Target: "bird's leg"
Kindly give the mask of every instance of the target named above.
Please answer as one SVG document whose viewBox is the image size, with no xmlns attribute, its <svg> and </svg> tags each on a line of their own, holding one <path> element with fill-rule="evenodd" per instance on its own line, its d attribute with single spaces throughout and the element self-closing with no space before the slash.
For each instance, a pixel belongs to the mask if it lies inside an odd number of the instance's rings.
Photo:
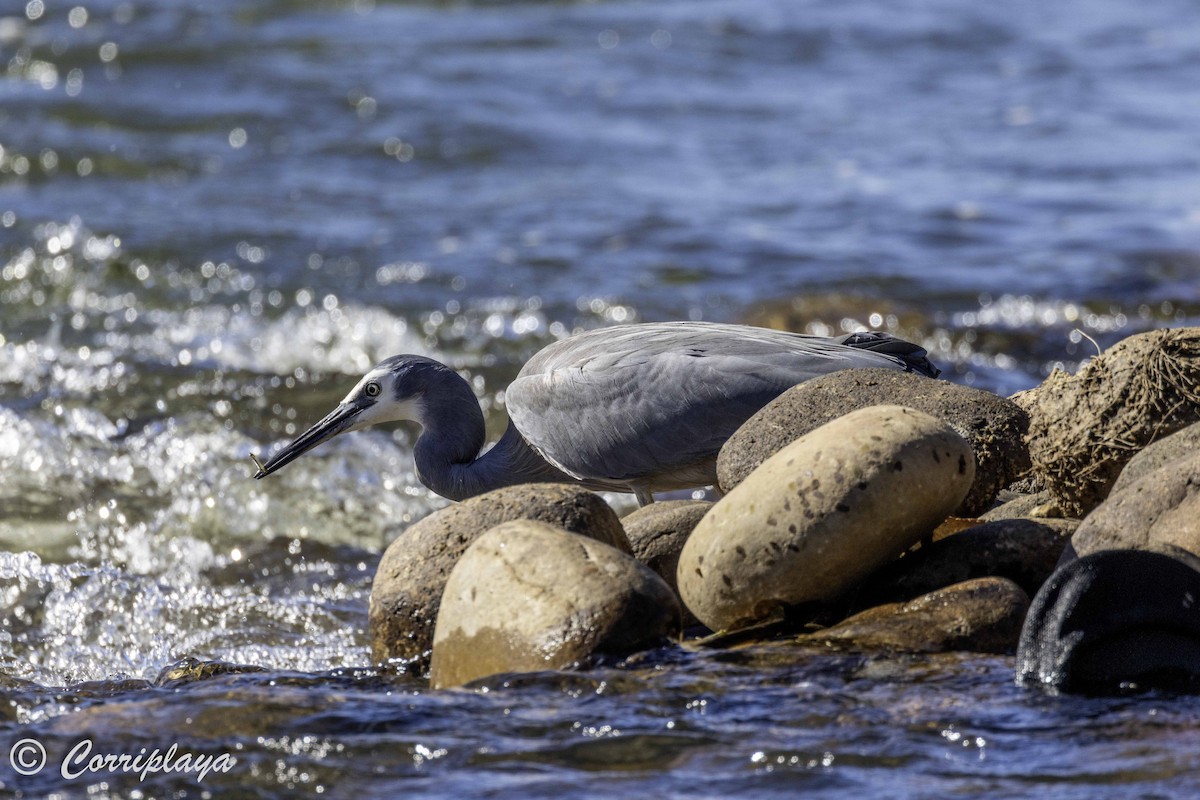
<svg viewBox="0 0 1200 800">
<path fill-rule="evenodd" d="M 654 502 L 653 495 L 651 491 L 643 487 L 632 487 L 639 506 L 643 507 Z"/>
</svg>

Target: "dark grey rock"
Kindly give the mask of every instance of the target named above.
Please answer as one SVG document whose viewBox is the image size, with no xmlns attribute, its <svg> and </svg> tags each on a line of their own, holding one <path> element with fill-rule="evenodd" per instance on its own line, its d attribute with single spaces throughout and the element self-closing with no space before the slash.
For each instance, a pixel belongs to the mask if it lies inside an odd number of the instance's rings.
<svg viewBox="0 0 1200 800">
<path fill-rule="evenodd" d="M 902 600 L 965 581 L 988 576 L 1003 577 L 1013 581 L 1029 595 L 1034 595 L 1054 571 L 1072 533 L 1079 524 L 1078 520 L 1034 519 L 998 519 L 971 527 L 909 552 L 874 575 L 863 590 L 874 603 Z"/>
</svg>

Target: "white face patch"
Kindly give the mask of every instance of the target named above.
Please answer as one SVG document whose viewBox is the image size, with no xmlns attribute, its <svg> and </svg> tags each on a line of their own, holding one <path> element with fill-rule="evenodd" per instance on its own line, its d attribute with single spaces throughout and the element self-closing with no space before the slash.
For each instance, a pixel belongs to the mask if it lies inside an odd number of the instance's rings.
<svg viewBox="0 0 1200 800">
<path fill-rule="evenodd" d="M 364 397 L 367 384 L 373 382 L 377 383 L 382 388 L 377 398 L 394 397 L 394 376 L 387 370 L 374 369 L 366 374 L 340 403 L 345 404 L 355 402 Z"/>
<path fill-rule="evenodd" d="M 395 399 L 395 376 L 387 370 L 373 370 L 364 376 L 343 400 L 342 404 L 359 404 L 365 401 L 370 403 L 357 415 L 347 431 L 355 431 L 386 422 L 409 420 L 424 425 L 423 415 L 421 405 L 416 397 L 410 397 L 399 401 Z M 373 382 L 379 385 L 379 393 L 372 397 L 367 388 Z"/>
</svg>

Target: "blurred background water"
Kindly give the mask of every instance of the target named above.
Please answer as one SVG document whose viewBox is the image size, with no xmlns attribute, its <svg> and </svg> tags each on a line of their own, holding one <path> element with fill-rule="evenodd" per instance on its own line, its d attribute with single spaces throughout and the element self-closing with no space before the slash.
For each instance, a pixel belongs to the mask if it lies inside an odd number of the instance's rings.
<svg viewBox="0 0 1200 800">
<path fill-rule="evenodd" d="M 1186 0 L 963 3 L 946 0 L 414 3 L 373 0 L 7 0 L 0 17 L 0 731 L 42 737 L 54 756 L 87 730 L 110 753 L 183 739 L 202 751 L 236 750 L 241 763 L 226 777 L 121 779 L 16 776 L 0 752 L 0 791 L 163 795 L 224 786 L 263 796 L 378 794 L 556 796 L 562 792 L 667 796 L 837 794 L 1123 797 L 1194 790 L 1200 705 L 1187 698 L 1053 699 L 1013 686 L 1010 660 L 967 656 L 877 660 L 781 650 L 663 654 L 586 673 L 494 682 L 485 693 L 434 693 L 368 665 L 365 600 L 380 551 L 412 521 L 443 505 L 414 479 L 410 428 L 362 433 L 330 444 L 267 481 L 252 482 L 248 453 L 267 451 L 317 418 L 376 360 L 403 351 L 434 355 L 469 375 L 498 434 L 505 383 L 537 348 L 574 330 L 619 322 L 689 318 L 771 324 L 822 333 L 877 326 L 923 342 L 951 380 L 1011 394 L 1131 333 L 1200 318 L 1200 7 Z M 256 668 L 194 684 L 155 677 L 183 656 Z"/>
</svg>

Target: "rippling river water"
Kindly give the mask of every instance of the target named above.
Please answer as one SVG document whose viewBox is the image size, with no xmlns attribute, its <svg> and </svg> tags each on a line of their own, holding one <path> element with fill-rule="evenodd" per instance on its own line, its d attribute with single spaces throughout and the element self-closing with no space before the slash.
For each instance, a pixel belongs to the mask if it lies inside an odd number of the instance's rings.
<svg viewBox="0 0 1200 800">
<path fill-rule="evenodd" d="M 1182 797 L 1200 791 L 1200 702 L 1166 695 L 1105 700 L 1047 696 L 1014 686 L 1011 659 L 978 656 L 864 657 L 765 645 L 737 650 L 657 652 L 592 670 L 486 682 L 486 690 L 437 692 L 370 666 L 364 623 L 371 574 L 385 544 L 442 502 L 415 481 L 409 428 L 345 436 L 267 481 L 252 481 L 250 460 L 317 418 L 375 360 L 404 351 L 434 355 L 470 375 L 496 434 L 503 424 L 503 387 L 530 353 L 573 330 L 624 321 L 692 318 L 781 324 L 817 332 L 882 326 L 923 342 L 950 379 L 1009 394 L 1137 330 L 1200 320 L 1200 6 L 1180 0 L 961 3 L 945 0 L 425 3 L 321 0 L 19 0 L 0 4 L 0 738 L 0 793 L 162 797 L 233 788 L 248 796 L 793 796 Z M 236 757 L 229 773 L 61 774 L 64 755 L 85 738 L 97 754 L 169 748 Z M 27 738 L 47 749 L 48 767 L 27 777 L 9 745 Z M 192 681 L 184 657 L 242 667 Z"/>
</svg>

